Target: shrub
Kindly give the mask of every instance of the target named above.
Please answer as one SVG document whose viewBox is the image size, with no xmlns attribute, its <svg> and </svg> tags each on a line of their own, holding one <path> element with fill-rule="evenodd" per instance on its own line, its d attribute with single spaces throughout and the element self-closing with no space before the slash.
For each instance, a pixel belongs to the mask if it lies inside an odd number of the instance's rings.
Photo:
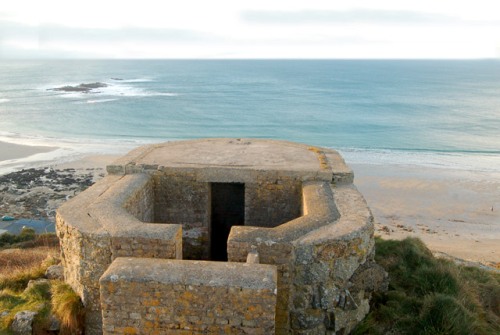
<svg viewBox="0 0 500 335">
<path fill-rule="evenodd" d="M 383 294 L 375 294 L 371 303 L 371 311 L 352 334 L 384 334 L 388 333 L 407 334 L 500 334 L 500 274 L 488 272 L 477 268 L 459 266 L 449 261 L 434 258 L 429 249 L 419 239 L 409 238 L 402 241 L 386 241 L 376 238 L 376 261 L 388 271 L 390 280 L 389 291 Z"/>
<path fill-rule="evenodd" d="M 37 236 L 35 230 L 31 228 L 23 228 L 20 233 L 19 235 L 9 234 L 11 233 L 5 233 L 0 235 L 0 247 L 3 247 L 26 241 L 35 240 L 36 236 Z"/>
</svg>

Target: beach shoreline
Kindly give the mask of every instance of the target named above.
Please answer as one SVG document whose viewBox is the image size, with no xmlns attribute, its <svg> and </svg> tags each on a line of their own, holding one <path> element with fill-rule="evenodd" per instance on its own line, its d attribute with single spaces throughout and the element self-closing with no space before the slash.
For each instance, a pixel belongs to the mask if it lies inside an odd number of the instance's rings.
<svg viewBox="0 0 500 335">
<path fill-rule="evenodd" d="M 49 165 L 42 161 L 34 167 L 28 166 L 22 169 L 0 175 L 0 217 L 7 216 L 14 220 L 0 221 L 0 232 L 18 233 L 21 226 L 30 227 L 41 233 L 46 228 L 53 230 L 57 208 L 65 202 L 78 194 L 106 175 L 106 166 L 118 157 L 114 155 L 95 155 L 68 162 L 61 163 L 53 162 Z"/>
<path fill-rule="evenodd" d="M 2 141 L 0 141 L 0 162 L 4 161 L 25 158 L 36 154 L 45 153 L 57 150 L 59 147 L 47 146 L 36 146 L 16 144 Z"/>
<path fill-rule="evenodd" d="M 402 239 L 409 236 L 421 238 L 432 251 L 458 258 L 491 266 L 497 266 L 500 262 L 500 173 L 490 172 L 481 172 L 416 166 L 361 164 L 350 164 L 355 174 L 354 183 L 364 196 L 374 216 L 375 226 L 375 234 L 385 239 Z M 91 155 L 73 161 L 49 164 L 42 163 L 36 168 L 30 168 L 48 182 L 43 185 L 21 185 L 24 179 L 20 170 L 13 173 L 20 178 L 7 185 L 3 181 L 0 189 L 0 214 L 20 217 L 32 213 L 39 213 L 38 217 L 54 220 L 57 207 L 86 188 L 90 184 L 102 178 L 106 173 L 105 167 L 117 159 L 120 155 Z M 20 154 L 28 154 L 45 148 L 26 148 L 22 146 Z M 28 210 L 21 208 L 19 198 L 25 203 L 27 198 L 32 207 Z M 41 202 L 44 206 L 33 209 L 34 204 Z M 0 142 L 0 148 L 6 144 Z"/>
<path fill-rule="evenodd" d="M 385 239 L 402 239 L 406 237 L 419 237 L 434 252 L 447 254 L 457 258 L 498 267 L 500 263 L 500 173 L 480 172 L 461 170 L 452 170 L 415 166 L 409 166 L 361 164 L 351 164 L 355 174 L 354 183 L 364 196 L 374 216 L 375 224 L 375 234 Z"/>
</svg>

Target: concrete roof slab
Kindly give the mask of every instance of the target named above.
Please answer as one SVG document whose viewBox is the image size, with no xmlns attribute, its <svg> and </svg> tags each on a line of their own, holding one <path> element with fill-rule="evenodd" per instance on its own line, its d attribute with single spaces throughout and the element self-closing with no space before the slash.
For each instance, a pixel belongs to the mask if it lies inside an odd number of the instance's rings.
<svg viewBox="0 0 500 335">
<path fill-rule="evenodd" d="M 115 172 L 126 171 L 126 168 L 119 168 L 130 166 L 149 168 L 193 168 L 197 169 L 208 168 L 225 168 L 266 171 L 292 171 L 318 174 L 331 170 L 322 159 L 321 149 L 291 142 L 259 139 L 203 139 L 190 141 L 168 142 L 144 147 L 139 150 L 135 150 L 108 167 L 108 172 Z M 128 171 L 136 170 L 137 168 L 132 169 Z"/>
</svg>

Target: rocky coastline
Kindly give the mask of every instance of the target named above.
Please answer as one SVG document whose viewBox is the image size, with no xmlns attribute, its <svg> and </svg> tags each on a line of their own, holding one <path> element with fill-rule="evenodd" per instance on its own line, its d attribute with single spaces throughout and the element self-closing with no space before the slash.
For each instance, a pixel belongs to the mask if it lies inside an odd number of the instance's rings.
<svg viewBox="0 0 500 335">
<path fill-rule="evenodd" d="M 0 217 L 12 217 L 13 221 L 0 221 L 0 232 L 18 233 L 19 229 L 18 225 L 29 225 L 31 221 L 36 227 L 43 226 L 43 222 L 54 225 L 56 209 L 64 202 L 78 194 L 90 186 L 96 181 L 104 176 L 105 172 L 103 168 L 85 168 L 77 169 L 73 168 L 57 169 L 46 167 L 25 169 L 0 176 Z"/>
</svg>

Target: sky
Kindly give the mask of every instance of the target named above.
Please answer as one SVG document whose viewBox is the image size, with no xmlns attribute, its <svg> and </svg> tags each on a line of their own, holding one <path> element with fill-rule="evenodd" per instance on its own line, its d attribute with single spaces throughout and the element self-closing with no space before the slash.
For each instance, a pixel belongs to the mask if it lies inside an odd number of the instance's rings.
<svg viewBox="0 0 500 335">
<path fill-rule="evenodd" d="M 366 0 L 338 1 L 300 0 L 253 0 L 249 1 L 233 0 L 162 0 L 97 0 L 74 1 L 46 0 L 2 0 L 0 7 L 0 59 L 21 58 L 202 58 L 206 59 L 247 58 L 378 59 L 382 58 L 397 59 L 443 59 L 500 58 L 500 3 L 496 0 Z"/>
</svg>

